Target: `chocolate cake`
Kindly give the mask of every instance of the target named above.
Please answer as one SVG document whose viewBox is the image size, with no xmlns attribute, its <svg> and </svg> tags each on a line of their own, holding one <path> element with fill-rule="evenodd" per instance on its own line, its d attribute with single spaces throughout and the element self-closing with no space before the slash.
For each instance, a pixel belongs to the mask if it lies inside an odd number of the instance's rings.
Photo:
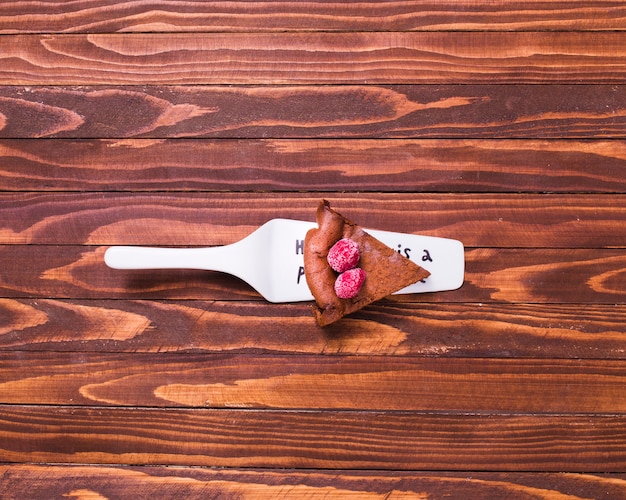
<svg viewBox="0 0 626 500">
<path fill-rule="evenodd" d="M 304 245 L 304 264 L 306 281 L 316 301 L 312 310 L 319 326 L 326 326 L 347 315 L 429 276 L 430 273 L 370 235 L 357 225 L 330 208 L 329 202 L 323 199 L 317 210 L 317 219 L 318 227 L 307 232 Z M 352 240 L 358 245 L 359 251 L 358 269 L 364 270 L 365 279 L 354 297 L 343 299 L 338 297 L 335 286 L 340 273 L 332 269 L 328 261 L 329 250 L 343 237 Z"/>
</svg>

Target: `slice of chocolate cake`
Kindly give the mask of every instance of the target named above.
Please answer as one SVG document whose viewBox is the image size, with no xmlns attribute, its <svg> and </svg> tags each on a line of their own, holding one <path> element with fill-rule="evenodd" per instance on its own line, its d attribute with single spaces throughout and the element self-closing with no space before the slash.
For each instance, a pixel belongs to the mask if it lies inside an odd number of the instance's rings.
<svg viewBox="0 0 626 500">
<path fill-rule="evenodd" d="M 306 281 L 316 301 L 313 311 L 319 326 L 326 326 L 347 315 L 429 276 L 430 273 L 370 235 L 357 225 L 330 208 L 329 202 L 323 199 L 317 210 L 317 218 L 318 228 L 309 230 L 306 235 L 304 247 L 304 264 Z M 344 238 L 353 241 L 358 247 L 359 259 L 354 268 L 341 273 L 334 270 L 329 263 L 328 255 L 335 244 Z M 356 274 L 360 277 L 357 281 L 352 276 Z M 359 273 L 353 273 L 354 269 L 360 269 Z M 351 298 L 340 298 L 338 294 L 344 296 Z"/>
</svg>

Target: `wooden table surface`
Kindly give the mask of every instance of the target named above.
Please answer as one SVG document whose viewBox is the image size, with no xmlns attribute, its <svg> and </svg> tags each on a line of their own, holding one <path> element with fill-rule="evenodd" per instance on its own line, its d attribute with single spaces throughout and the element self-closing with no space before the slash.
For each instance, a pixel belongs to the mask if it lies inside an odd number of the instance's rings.
<svg viewBox="0 0 626 500">
<path fill-rule="evenodd" d="M 47 2 L 6 1 L 0 4 L 0 493 L 1 499 L 228 498 L 626 499 L 626 3 L 576 0 L 547 2 L 500 0 L 319 2 L 51 0 Z M 466 281 L 460 290 L 384 300 L 327 329 L 315 326 L 308 303 L 269 304 L 239 279 L 218 273 L 194 271 L 113 271 L 103 264 L 103 253 L 110 245 L 214 246 L 235 242 L 272 217 L 312 220 L 321 198 L 365 227 L 459 239 L 466 245 Z"/>
</svg>

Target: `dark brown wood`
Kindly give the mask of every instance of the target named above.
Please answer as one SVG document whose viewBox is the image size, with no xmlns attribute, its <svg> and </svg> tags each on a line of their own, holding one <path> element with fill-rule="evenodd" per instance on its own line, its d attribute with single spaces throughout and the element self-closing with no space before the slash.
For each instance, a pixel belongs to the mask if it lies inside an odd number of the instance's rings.
<svg viewBox="0 0 626 500">
<path fill-rule="evenodd" d="M 327 198 L 338 211 L 367 228 L 459 239 L 466 247 L 497 248 L 626 248 L 626 196 L 519 194 L 359 194 L 338 196 L 334 193 L 253 193 L 245 194 L 219 193 L 171 193 L 167 194 L 113 193 L 26 193 L 0 194 L 0 244 L 76 244 L 99 245 L 128 244 L 136 245 L 205 246 L 229 244 L 244 238 L 268 220 L 279 217 L 313 221 L 315 208 L 322 198 Z"/>
<path fill-rule="evenodd" d="M 469 473 L 329 470 L 305 471 L 146 467 L 73 466 L 6 465 L 0 467 L 0 494 L 7 499 L 48 497 L 52 494 L 59 498 L 90 494 L 106 498 L 132 497 L 138 499 L 153 497 L 180 497 L 188 499 L 230 498 L 236 495 L 244 495 L 261 500 L 288 497 L 294 499 L 308 499 L 317 495 L 329 500 L 343 500 L 347 498 L 362 498 L 375 499 L 429 495 L 433 498 L 471 498 L 475 500 L 491 500 L 498 498 L 525 500 L 539 496 L 554 498 L 562 495 L 571 500 L 585 500 L 589 498 L 620 498 L 626 494 L 625 475 L 496 473 L 473 472 Z"/>
<path fill-rule="evenodd" d="M 0 350 L 20 351 L 73 352 L 161 352 L 266 353 L 340 355 L 469 357 L 488 358 L 626 359 L 623 341 L 626 331 L 626 306 L 606 305 L 586 305 L 582 310 L 579 305 L 516 304 L 392 303 L 388 301 L 370 306 L 356 317 L 322 331 L 314 324 L 309 303 L 275 305 L 264 302 L 166 301 L 23 299 L 0 299 Z"/>
<path fill-rule="evenodd" d="M 449 4 L 429 0 L 353 2 L 349 0 L 323 1 L 308 4 L 297 2 L 275 2 L 259 4 L 247 1 L 196 1 L 183 3 L 171 0 L 133 2 L 101 0 L 68 4 L 62 0 L 53 0 L 37 5 L 26 2 L 1 2 L 0 7 L 0 33 L 107 32 L 143 32 L 266 31 L 353 31 L 460 30 L 526 30 L 530 28 L 540 30 L 623 30 L 626 23 L 626 10 L 621 2 L 591 1 L 578 0 L 528 4 L 522 10 L 514 0 L 500 0 L 496 6 L 493 2 L 462 0 Z"/>
<path fill-rule="evenodd" d="M 268 86 L 266 81 L 262 87 L 236 86 L 113 86 L 49 87 L 0 86 L 0 138 L 252 138 L 451 138 L 464 139 L 481 138 L 590 139 L 626 137 L 626 87 L 621 76 L 617 85 L 391 85 Z M 126 142 L 112 142 L 106 146 L 116 155 L 115 147 L 126 148 Z M 499 162 L 506 161 L 510 153 L 505 148 Z M 593 152 L 597 145 L 590 143 L 585 151 Z M 547 144 L 539 147 L 549 152 L 552 148 Z M 467 152 L 467 160 L 473 162 L 472 152 Z M 464 148 L 464 142 L 458 142 L 455 147 Z M 548 173 L 553 169 L 543 164 Z"/>
<path fill-rule="evenodd" d="M 230 355 L 161 353 L 157 354 L 129 353 L 111 354 L 30 352 L 27 359 L 19 352 L 0 352 L 0 398 L 4 403 L 14 405 L 57 405 L 172 408 L 177 407 L 208 408 L 341 409 L 385 411 L 417 411 L 463 413 L 583 413 L 626 414 L 626 363 L 622 360 L 558 360 L 512 359 L 385 357 L 352 356 Z"/>
<path fill-rule="evenodd" d="M 626 85 L 626 5 L 618 1 L 520 2 L 408 0 L 315 2 L 50 0 L 0 2 L 0 498 L 6 498 L 387 498 L 626 498 Z M 466 245 L 466 281 L 458 291 L 389 297 L 326 329 L 316 328 L 309 303 L 269 304 L 238 278 L 207 271 L 115 271 L 103 265 L 104 250 L 114 244 L 194 246 L 224 245 L 240 239 L 272 217 L 310 220 L 321 197 L 364 227 L 460 239 Z"/>
<path fill-rule="evenodd" d="M 12 462 L 118 464 L 125 461 L 137 465 L 156 465 L 160 464 L 229 467 L 341 468 L 397 470 L 534 471 L 606 472 L 624 469 L 626 462 L 625 435 L 626 419 L 619 415 L 481 415 L 343 411 L 182 410 L 24 406 L 0 406 L 0 436 L 5 460 Z"/>
<path fill-rule="evenodd" d="M 96 34 L 88 35 L 17 35 L 0 37 L 0 82 L 15 85 L 52 85 L 237 84 L 376 84 L 413 83 L 436 84 L 451 83 L 466 84 L 577 83 L 622 84 L 626 75 L 626 39 L 621 32 L 532 32 L 438 32 L 426 33 L 404 32 L 342 33 L 259 33 L 252 36 L 247 33 Z M 212 113 L 211 108 L 192 110 L 196 113 Z M 80 121 L 80 116 L 69 116 L 70 122 Z M 453 103 L 441 102 L 441 107 L 450 107 Z"/>
<path fill-rule="evenodd" d="M 0 190 L 21 191 L 39 191 L 44 185 L 46 191 L 231 191 L 333 191 L 339 189 L 343 192 L 519 192 L 521 186 L 526 191 L 569 193 L 626 193 L 626 142 L 619 140 L 580 141 L 576 140 L 490 139 L 292 139 L 228 140 L 180 139 L 74 140 L 0 139 Z"/>
<path fill-rule="evenodd" d="M 0 295 L 9 298 L 95 298 L 237 300 L 261 299 L 259 295 L 250 287 L 237 278 L 220 273 L 190 270 L 119 271 L 107 268 L 102 262 L 106 247 L 31 245 L 0 245 Z M 626 253 L 620 249 L 467 249 L 465 253 L 466 261 L 465 281 L 461 289 L 433 294 L 417 294 L 398 296 L 392 300 L 424 303 L 433 302 L 497 302 L 559 304 L 626 304 L 626 291 L 623 286 L 626 270 Z M 275 312 L 280 315 L 280 305 Z"/>
</svg>

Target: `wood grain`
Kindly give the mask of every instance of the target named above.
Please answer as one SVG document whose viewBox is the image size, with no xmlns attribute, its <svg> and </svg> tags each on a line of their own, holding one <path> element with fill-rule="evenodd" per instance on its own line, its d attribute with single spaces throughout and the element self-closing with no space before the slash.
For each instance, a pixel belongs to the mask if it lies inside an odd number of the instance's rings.
<svg viewBox="0 0 626 500">
<path fill-rule="evenodd" d="M 492 85 L 498 79 L 492 78 L 486 85 L 449 85 L 302 85 L 276 86 L 264 81 L 262 86 L 179 85 L 57 86 L 47 86 L 55 80 L 51 77 L 36 87 L 0 86 L 0 138 L 30 138 L 227 138 L 250 139 L 285 138 L 404 138 L 509 139 L 513 138 L 556 139 L 574 139 L 625 138 L 626 122 L 626 89 L 622 78 L 614 85 L 585 85 L 579 78 L 576 85 L 506 85 Z M 112 142 L 109 149 L 127 144 Z M 80 75 L 89 75 L 88 71 L 81 70 Z"/>
<path fill-rule="evenodd" d="M 626 248 L 626 196 L 619 195 L 479 194 L 343 194 L 338 196 L 334 193 L 251 193 L 247 194 L 217 193 L 97 193 L 30 193 L 0 194 L 0 244 L 93 245 L 130 244 L 134 245 L 207 246 L 229 244 L 244 238 L 268 220 L 279 217 L 313 221 L 315 208 L 322 198 L 327 198 L 338 211 L 367 228 L 451 238 L 461 240 L 466 247 L 497 248 Z"/>
<path fill-rule="evenodd" d="M 611 2 L 575 0 L 568 2 L 533 3 L 520 10 L 518 3 L 511 0 L 500 0 L 497 5 L 487 1 L 460 0 L 451 5 L 425 0 L 376 2 L 370 1 L 356 3 L 348 0 L 304 4 L 297 2 L 266 2 L 188 1 L 183 3 L 175 0 L 145 1 L 140 2 L 103 0 L 76 2 L 69 5 L 61 0 L 54 0 L 36 5 L 26 2 L 3 2 L 0 6 L 0 33 L 109 32 L 125 32 L 286 31 L 395 31 L 418 30 L 526 30 L 530 28 L 540 30 L 623 30 L 626 22 L 626 10 L 620 2 Z"/>
<path fill-rule="evenodd" d="M 351 356 L 187 354 L 183 357 L 176 353 L 82 353 L 30 352 L 26 359 L 21 352 L 0 352 L 0 398 L 3 403 L 14 405 L 56 405 L 171 408 L 178 407 L 205 408 L 259 408 L 317 410 L 344 409 L 371 411 L 414 411 L 464 413 L 535 413 L 550 414 L 571 413 L 626 414 L 626 363 L 622 360 L 561 360 L 511 359 L 386 357 Z"/>
<path fill-rule="evenodd" d="M 16 500 L 30 496 L 35 498 L 53 494 L 60 498 L 92 495 L 98 498 L 115 498 L 130 497 L 143 500 L 153 497 L 180 497 L 188 499 L 229 498 L 235 495 L 247 495 L 252 498 L 271 500 L 284 497 L 304 499 L 320 496 L 328 500 L 360 499 L 381 500 L 385 498 L 420 496 L 427 495 L 433 498 L 471 498 L 475 500 L 490 500 L 494 498 L 506 498 L 512 500 L 525 500 L 538 497 L 555 498 L 562 495 L 571 500 L 585 500 L 589 498 L 620 498 L 626 494 L 625 475 L 496 473 L 474 472 L 470 475 L 461 473 L 365 471 L 337 470 L 300 471 L 153 467 L 67 466 L 5 465 L 0 467 L 1 484 L 0 493 L 7 500 Z"/>
<path fill-rule="evenodd" d="M 125 271 L 109 269 L 103 264 L 104 247 L 29 245 L 0 246 L 0 294 L 6 298 L 78 298 L 240 300 L 260 299 L 259 295 L 250 287 L 237 278 L 217 272 L 186 270 Z M 465 282 L 462 287 L 455 291 L 397 296 L 392 301 L 426 302 L 500 302 L 554 304 L 625 304 L 626 292 L 623 285 L 626 269 L 626 256 L 623 250 L 603 249 L 470 249 L 465 252 L 466 262 Z M 279 305 L 275 314 L 280 314 Z"/>
<path fill-rule="evenodd" d="M 51 0 L 0 3 L 0 498 L 385 498 L 626 498 L 626 133 L 626 6 L 615 1 L 520 2 L 408 0 L 312 2 Z M 203 271 L 115 271 L 104 266 L 103 253 L 109 245 L 207 246 L 231 244 L 275 216 L 310 220 L 321 197 L 365 227 L 459 239 L 466 245 L 466 279 L 459 291 L 389 297 L 326 329 L 316 327 L 308 303 L 270 304 L 237 277 Z"/>
<path fill-rule="evenodd" d="M 315 33 L 202 34 L 188 33 L 152 34 L 13 35 L 0 37 L 0 82 L 15 85 L 51 85 L 240 84 L 266 85 L 271 84 L 442 84 L 446 83 L 471 84 L 573 83 L 622 84 L 626 75 L 626 40 L 620 32 L 402 32 L 338 33 Z"/>
<path fill-rule="evenodd" d="M 474 471 L 601 472 L 623 470 L 626 459 L 626 451 L 623 445 L 626 422 L 622 415 L 462 415 L 391 412 L 327 411 L 190 410 L 164 411 L 159 409 L 54 407 L 0 405 L 0 435 L 5 459 L 9 462 L 118 464 L 131 461 L 134 465 L 156 465 L 161 464 L 221 467 L 265 467 L 353 469 Z"/>
<path fill-rule="evenodd" d="M 316 354 L 328 356 L 335 355 L 468 357 L 485 358 L 626 359 L 623 343 L 626 332 L 626 307 L 613 305 L 587 305 L 582 309 L 577 305 L 546 304 L 448 303 L 381 303 L 370 306 L 359 315 L 322 331 L 314 324 L 309 303 L 275 305 L 259 301 L 239 302 L 201 301 L 60 300 L 56 299 L 0 299 L 0 350 L 62 352 L 118 352 L 135 353 L 172 352 Z"/>
<path fill-rule="evenodd" d="M 231 192 L 266 191 L 331 191 L 341 188 L 342 192 L 519 192 L 522 186 L 525 191 L 561 193 L 626 193 L 626 143 L 622 140 L 581 141 L 577 140 L 501 139 L 253 139 L 249 140 L 197 139 L 40 140 L 36 139 L 0 140 L 0 190 L 7 191 L 53 191 L 126 191 L 136 193 L 151 191 L 227 191 Z"/>
</svg>

